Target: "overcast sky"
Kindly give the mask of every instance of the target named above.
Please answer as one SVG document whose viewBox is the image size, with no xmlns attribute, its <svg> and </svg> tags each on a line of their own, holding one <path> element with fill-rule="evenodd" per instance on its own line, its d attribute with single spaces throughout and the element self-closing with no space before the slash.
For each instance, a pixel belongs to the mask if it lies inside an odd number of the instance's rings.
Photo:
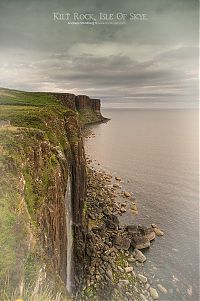
<svg viewBox="0 0 200 301">
<path fill-rule="evenodd" d="M 198 69 L 198 0 L 190 0 L 85 0 L 0 0 L 0 86 L 24 90 L 37 91 L 46 91 L 69 92 L 77 94 L 85 94 L 103 99 L 105 106 L 115 103 L 115 106 L 154 107 L 193 107 L 197 101 Z M 65 21 L 54 21 L 53 12 L 68 13 L 92 13 L 97 15 L 101 12 L 106 13 L 130 13 L 135 12 L 147 15 L 147 20 L 139 21 L 126 21 L 126 24 L 110 25 L 70 25 Z"/>
</svg>

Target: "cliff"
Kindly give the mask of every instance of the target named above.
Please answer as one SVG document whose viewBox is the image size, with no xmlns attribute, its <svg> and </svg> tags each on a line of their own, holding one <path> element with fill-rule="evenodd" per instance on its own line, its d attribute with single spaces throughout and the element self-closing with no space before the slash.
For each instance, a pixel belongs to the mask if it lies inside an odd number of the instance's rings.
<svg viewBox="0 0 200 301">
<path fill-rule="evenodd" d="M 59 292 L 66 296 L 67 273 L 69 269 L 68 254 L 69 239 L 67 231 L 68 219 L 72 218 L 73 230 L 73 247 L 71 272 L 74 280 L 72 287 L 77 286 L 84 276 L 85 242 L 87 223 L 83 214 L 87 180 L 85 156 L 81 131 L 82 124 L 106 120 L 100 114 L 100 101 L 91 99 L 86 96 L 76 96 L 72 94 L 58 93 L 31 93 L 4 89 L 0 89 L 0 136 L 1 141 L 0 150 L 0 242 L 0 295 L 3 300 L 5 292 L 7 296 L 12 295 L 14 290 L 17 298 L 24 294 L 26 287 L 30 288 L 32 299 L 36 300 L 36 296 L 42 286 L 47 285 L 54 288 L 52 294 Z M 71 204 L 72 216 L 70 217 L 69 204 Z"/>
<path fill-rule="evenodd" d="M 85 95 L 79 95 L 77 96 L 73 94 L 65 93 L 52 93 L 52 95 L 56 97 L 61 104 L 69 108 L 74 111 L 78 111 L 80 118 L 80 120 L 85 124 L 93 123 L 102 121 L 107 121 L 108 119 L 102 116 L 101 111 L 101 104 L 100 99 L 92 99 L 89 97 Z"/>
</svg>

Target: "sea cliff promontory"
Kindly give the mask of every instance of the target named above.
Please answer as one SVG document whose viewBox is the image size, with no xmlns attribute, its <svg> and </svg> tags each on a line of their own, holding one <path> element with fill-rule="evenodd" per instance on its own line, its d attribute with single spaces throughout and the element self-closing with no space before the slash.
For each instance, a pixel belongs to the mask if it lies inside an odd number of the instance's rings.
<svg viewBox="0 0 200 301">
<path fill-rule="evenodd" d="M 151 241 L 155 239 L 156 235 L 164 235 L 155 224 L 147 228 L 132 224 L 125 226 L 120 225 L 118 216 L 125 213 L 127 204 L 131 205 L 133 214 L 137 214 L 137 208 L 134 197 L 127 191 L 123 190 L 120 176 L 115 177 L 95 168 L 85 154 L 83 140 L 83 130 L 87 124 L 108 121 L 102 116 L 100 108 L 101 104 L 99 99 L 92 99 L 88 96 L 65 93 L 27 92 L 0 88 L 0 231 L 0 300 L 46 301 L 89 300 L 105 301 L 116 300 L 144 300 L 147 296 L 157 300 L 158 294 L 156 289 L 151 287 L 146 276 L 138 273 L 135 268 L 147 260 L 141 250 L 149 247 Z M 122 198 L 122 203 L 118 204 L 115 199 L 117 195 Z"/>
<path fill-rule="evenodd" d="M 23 296 L 27 286 L 33 291 L 32 299 L 44 283 L 49 283 L 55 292 L 60 290 L 65 295 L 67 294 L 66 285 L 69 291 L 72 285 L 69 276 L 78 279 L 84 276 L 85 236 L 87 224 L 83 217 L 84 202 L 86 197 L 86 188 L 87 182 L 86 163 L 81 128 L 88 123 L 105 121 L 100 112 L 100 100 L 93 100 L 86 96 L 77 96 L 66 93 L 53 93 L 27 92 L 0 88 L 0 159 L 1 169 L 0 184 L 1 188 L 0 197 L 0 275 L 1 301 L 5 292 L 7 296 L 11 296 L 15 291 L 16 296 Z M 74 236 L 73 242 L 69 243 L 69 233 Z M 73 227 L 71 233 L 69 227 Z"/>
</svg>

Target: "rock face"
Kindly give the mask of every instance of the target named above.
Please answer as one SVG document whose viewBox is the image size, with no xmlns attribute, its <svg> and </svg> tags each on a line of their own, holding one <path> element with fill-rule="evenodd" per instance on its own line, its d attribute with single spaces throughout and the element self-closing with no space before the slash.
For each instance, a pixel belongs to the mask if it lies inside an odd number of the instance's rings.
<svg viewBox="0 0 200 301">
<path fill-rule="evenodd" d="M 81 130 L 82 124 L 79 119 L 84 116 L 82 121 L 88 122 L 81 110 L 90 110 L 91 121 L 99 121 L 103 119 L 100 110 L 100 101 L 91 99 L 85 96 L 77 96 L 66 93 L 44 94 L 45 100 L 49 97 L 49 103 L 52 99 L 52 94 L 58 101 L 53 100 L 53 108 L 34 105 L 34 117 L 31 113 L 30 106 L 23 110 L 23 117 L 19 115 L 20 125 L 19 129 L 16 119 L 12 121 L 12 116 L 5 116 L 12 128 L 15 127 L 16 131 L 10 131 L 8 126 L 4 135 L 4 141 L 0 150 L 0 154 L 3 164 L 0 172 L 1 180 L 0 185 L 4 188 L 0 196 L 3 200 L 1 204 L 8 202 L 3 212 L 5 217 L 12 215 L 12 229 L 16 229 L 16 233 L 10 233 L 10 238 L 5 242 L 6 250 L 0 249 L 0 262 L 3 255 L 5 266 L 1 266 L 1 273 L 0 286 L 5 283 L 4 278 L 9 276 L 11 289 L 23 286 L 24 276 L 24 269 L 30 271 L 31 283 L 38 279 L 39 272 L 43 270 L 44 278 L 52 279 L 54 288 L 61 285 L 65 291 L 67 276 L 67 233 L 66 216 L 68 212 L 67 202 L 72 202 L 72 216 L 74 241 L 73 246 L 72 271 L 75 288 L 79 285 L 80 279 L 84 279 L 85 271 L 87 226 L 88 222 L 84 214 L 84 203 L 86 195 L 87 176 L 86 171 L 86 163 Z M 109 214 L 107 221 L 111 228 L 118 228 L 116 217 Z M 66 198 L 67 183 L 70 178 L 71 199 Z M 0 218 L 3 226 L 7 227 L 7 220 Z M 16 106 L 10 106 L 10 110 L 15 112 Z M 34 269 L 33 271 L 29 261 L 34 262 Z M 5 190 L 6 196 L 10 196 L 10 200 L 2 194 Z M 16 110 L 16 117 L 21 112 Z M 14 243 L 12 242 L 11 237 L 15 237 Z M 12 213 L 9 212 L 12 207 Z M 10 240 L 12 244 L 8 245 Z"/>
<path fill-rule="evenodd" d="M 65 106 L 71 109 L 71 110 L 81 112 L 82 116 L 82 118 L 84 114 L 84 123 L 90 123 L 104 121 L 105 121 L 109 119 L 104 118 L 101 113 L 101 104 L 100 99 L 92 99 L 88 96 L 84 95 L 78 95 L 67 93 L 51 93 L 52 95 L 56 97 L 57 100 Z"/>
</svg>

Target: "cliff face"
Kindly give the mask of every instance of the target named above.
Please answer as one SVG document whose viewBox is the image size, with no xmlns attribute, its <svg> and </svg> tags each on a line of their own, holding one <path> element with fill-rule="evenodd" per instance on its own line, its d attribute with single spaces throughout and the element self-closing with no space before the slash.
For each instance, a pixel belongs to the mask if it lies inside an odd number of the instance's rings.
<svg viewBox="0 0 200 301">
<path fill-rule="evenodd" d="M 84 124 L 92 123 L 109 120 L 108 119 L 103 117 L 101 113 L 101 104 L 100 99 L 92 99 L 89 97 L 85 95 L 79 95 L 77 96 L 73 94 L 65 93 L 52 93 L 58 100 L 60 103 L 74 111 L 76 111 L 80 114 L 80 118 L 81 120 Z"/>
<path fill-rule="evenodd" d="M 73 285 L 77 286 L 84 275 L 85 245 L 85 239 L 87 224 L 83 215 L 87 181 L 86 166 L 80 120 L 82 115 L 82 121 L 90 122 L 103 119 L 100 110 L 100 100 L 93 101 L 89 97 L 70 94 L 29 93 L 9 90 L 10 97 L 0 96 L 1 111 L 0 120 L 8 122 L 0 127 L 1 144 L 0 151 L 1 177 L 0 209 L 3 213 L 1 221 L 0 242 L 3 247 L 0 251 L 0 295 L 2 294 L 6 279 L 10 278 L 9 287 L 10 293 L 17 288 L 18 296 L 22 296 L 25 285 L 31 286 L 34 294 L 43 283 L 49 281 L 53 287 L 65 290 L 67 278 L 67 251 L 68 242 L 66 217 L 68 213 L 68 202 L 72 202 L 72 213 L 74 244 L 73 249 L 73 262 L 72 271 L 75 281 Z M 66 199 L 67 183 L 71 184 L 71 199 Z M 82 110 L 89 110 L 90 114 L 85 117 Z"/>
</svg>

